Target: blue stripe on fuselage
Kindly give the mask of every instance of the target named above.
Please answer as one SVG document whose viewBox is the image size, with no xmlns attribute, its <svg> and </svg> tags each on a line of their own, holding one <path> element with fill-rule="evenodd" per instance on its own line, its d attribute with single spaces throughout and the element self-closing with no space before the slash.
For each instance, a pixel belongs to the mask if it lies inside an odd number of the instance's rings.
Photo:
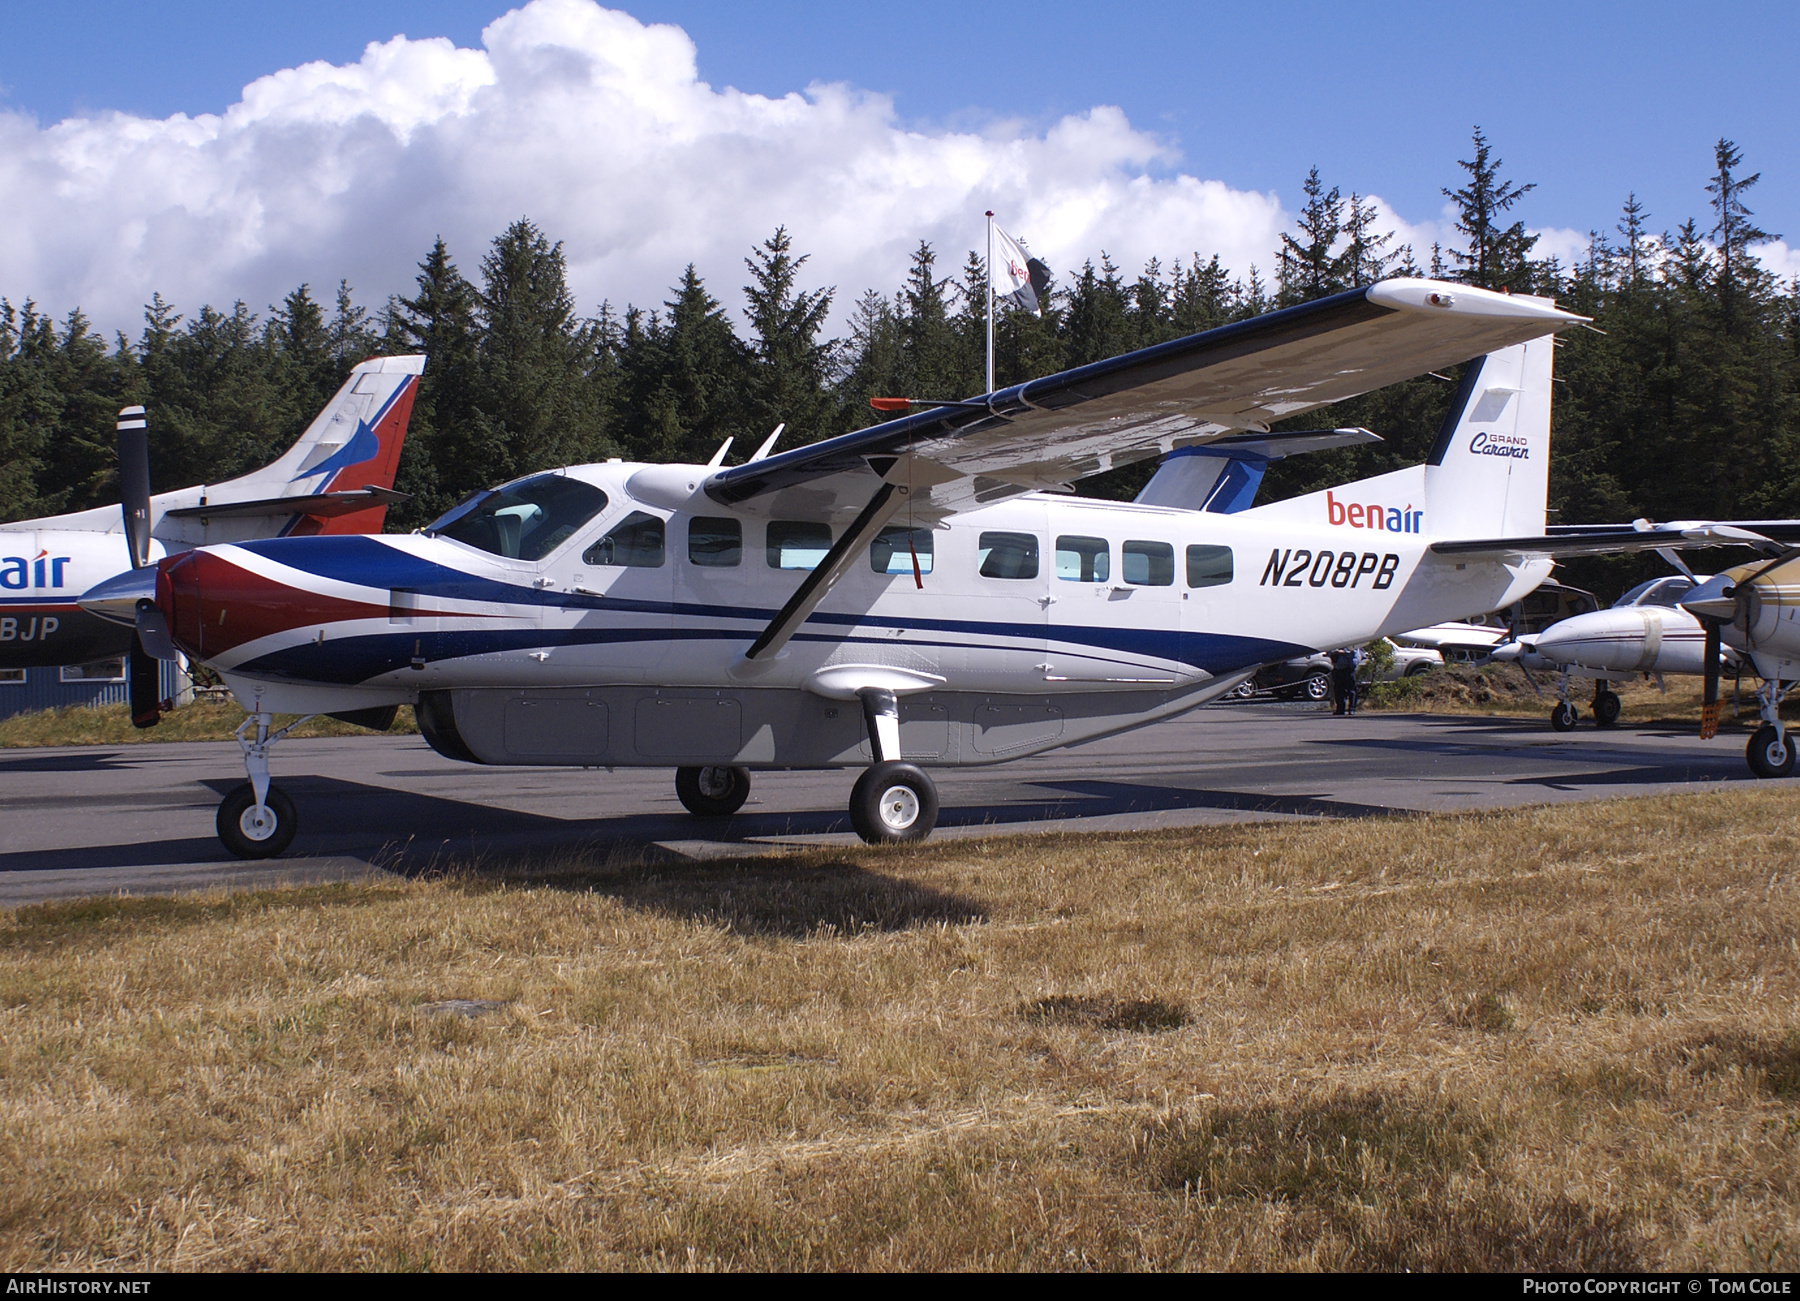
<svg viewBox="0 0 1800 1301">
<path fill-rule="evenodd" d="M 406 654 L 386 667 L 372 667 L 358 677 L 313 677 L 285 659 L 319 649 L 315 642 L 240 666 L 247 671 L 268 671 L 323 681 L 355 682 L 407 665 L 414 657 L 409 643 L 419 640 L 423 657 L 430 661 L 539 645 L 550 646 L 664 639 L 752 639 L 778 611 L 751 607 L 617 599 L 531 588 L 479 577 L 410 554 L 359 534 L 240 542 L 239 547 L 286 566 L 332 580 L 456 600 L 673 618 L 742 620 L 759 625 L 751 630 L 675 628 L 531 629 L 395 634 L 409 644 Z M 969 638 L 1034 640 L 1185 663 L 1214 675 L 1310 652 L 1310 648 L 1261 638 L 1166 629 L 1099 627 L 814 612 L 803 627 L 882 628 L 957 635 Z M 427 653 L 424 638 L 504 639 L 504 643 Z M 850 642 L 864 639 L 810 632 L 799 639 Z M 259 668 L 269 658 L 283 658 L 282 668 Z M 328 646 L 382 638 L 347 638 Z"/>
</svg>

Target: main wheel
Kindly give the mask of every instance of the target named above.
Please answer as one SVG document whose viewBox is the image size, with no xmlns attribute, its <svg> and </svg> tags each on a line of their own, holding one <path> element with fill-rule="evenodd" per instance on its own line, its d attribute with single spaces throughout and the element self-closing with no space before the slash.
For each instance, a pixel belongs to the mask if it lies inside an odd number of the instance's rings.
<svg viewBox="0 0 1800 1301">
<path fill-rule="evenodd" d="M 1303 693 L 1307 699 L 1317 702 L 1326 700 L 1330 697 L 1332 689 L 1329 675 L 1322 673 L 1317 673 L 1306 679 L 1303 685 Z"/>
<path fill-rule="evenodd" d="M 255 859 L 279 856 L 291 843 L 297 831 L 297 812 L 292 800 L 276 786 L 269 786 L 263 808 L 257 810 L 253 788 L 248 781 L 230 792 L 220 804 L 216 820 L 217 834 L 227 849 L 240 858 Z"/>
<path fill-rule="evenodd" d="M 1552 729 L 1559 732 L 1566 732 L 1572 730 L 1576 727 L 1578 719 L 1577 711 L 1573 705 L 1565 701 L 1560 703 L 1553 708 L 1550 718 Z"/>
<path fill-rule="evenodd" d="M 1620 698 L 1610 690 L 1597 693 L 1592 708 L 1594 717 L 1598 727 L 1612 727 L 1618 720 L 1622 708 Z"/>
<path fill-rule="evenodd" d="M 1755 732 L 1747 747 L 1747 760 L 1752 773 L 1761 778 L 1775 778 L 1789 776 L 1795 767 L 1796 749 L 1793 739 L 1779 736 L 1774 726 L 1766 724 Z"/>
<path fill-rule="evenodd" d="M 751 782 L 750 772 L 742 767 L 718 766 L 678 767 L 675 785 L 678 798 L 688 811 L 698 817 L 724 817 L 733 814 L 741 808 L 748 798 Z"/>
<path fill-rule="evenodd" d="M 859 777 L 852 791 L 849 810 L 854 829 L 865 842 L 872 844 L 909 842 L 925 839 L 934 828 L 939 814 L 939 803 L 935 785 L 924 771 L 910 763 L 886 761 L 871 766 Z"/>
</svg>

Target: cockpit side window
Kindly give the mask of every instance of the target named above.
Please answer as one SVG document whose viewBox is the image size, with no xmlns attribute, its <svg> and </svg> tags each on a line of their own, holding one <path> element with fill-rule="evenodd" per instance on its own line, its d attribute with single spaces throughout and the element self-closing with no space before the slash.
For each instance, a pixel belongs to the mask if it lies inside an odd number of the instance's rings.
<svg viewBox="0 0 1800 1301">
<path fill-rule="evenodd" d="M 472 497 L 423 529 L 425 534 L 447 538 L 505 558 L 532 561 L 546 557 L 607 506 L 608 497 L 600 488 L 563 474 L 549 473 L 528 478 Z"/>
<path fill-rule="evenodd" d="M 1629 589 L 1614 602 L 1613 608 L 1623 608 L 1636 605 L 1641 597 L 1652 587 L 1662 580 L 1652 579 L 1639 584 Z"/>
<path fill-rule="evenodd" d="M 1672 577 L 1661 580 L 1638 601 L 1639 605 L 1653 605 L 1674 608 L 1681 598 L 1693 587 L 1693 582 L 1685 577 Z"/>
</svg>

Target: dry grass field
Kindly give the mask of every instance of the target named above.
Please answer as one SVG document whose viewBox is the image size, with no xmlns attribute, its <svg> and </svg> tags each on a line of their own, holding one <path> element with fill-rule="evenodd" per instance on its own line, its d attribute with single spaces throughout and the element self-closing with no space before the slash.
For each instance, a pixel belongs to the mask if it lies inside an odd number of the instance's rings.
<svg viewBox="0 0 1800 1301">
<path fill-rule="evenodd" d="M 1726 792 L 1471 816 L 1228 827 L 1166 833 L 947 841 L 914 850 L 850 850 L 699 865 L 620 861 L 480 865 L 436 880 L 212 897 L 62 903 L 0 914 L 0 1268 L 907 1268 L 1792 1269 L 1800 1267 L 1800 782 Z"/>
</svg>

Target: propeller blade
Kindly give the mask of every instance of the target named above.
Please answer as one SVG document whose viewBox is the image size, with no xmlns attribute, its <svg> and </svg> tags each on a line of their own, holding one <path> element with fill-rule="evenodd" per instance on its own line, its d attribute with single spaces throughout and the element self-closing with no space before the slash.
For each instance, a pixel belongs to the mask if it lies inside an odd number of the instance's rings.
<svg viewBox="0 0 1800 1301">
<path fill-rule="evenodd" d="M 147 424 L 143 406 L 128 406 L 120 410 L 117 426 L 121 505 L 125 535 L 133 569 L 142 568 L 148 564 L 151 535 Z"/>
<path fill-rule="evenodd" d="M 1703 658 L 1704 668 L 1704 694 L 1700 735 L 1702 740 L 1711 739 L 1717 734 L 1721 706 L 1719 700 L 1721 643 L 1720 624 L 1717 620 L 1709 619 L 1704 621 L 1706 636 Z"/>
<path fill-rule="evenodd" d="M 160 677 L 158 660 L 147 652 L 138 638 L 134 636 L 128 660 L 128 684 L 130 707 L 133 725 L 141 729 L 156 726 L 160 720 Z"/>
</svg>

